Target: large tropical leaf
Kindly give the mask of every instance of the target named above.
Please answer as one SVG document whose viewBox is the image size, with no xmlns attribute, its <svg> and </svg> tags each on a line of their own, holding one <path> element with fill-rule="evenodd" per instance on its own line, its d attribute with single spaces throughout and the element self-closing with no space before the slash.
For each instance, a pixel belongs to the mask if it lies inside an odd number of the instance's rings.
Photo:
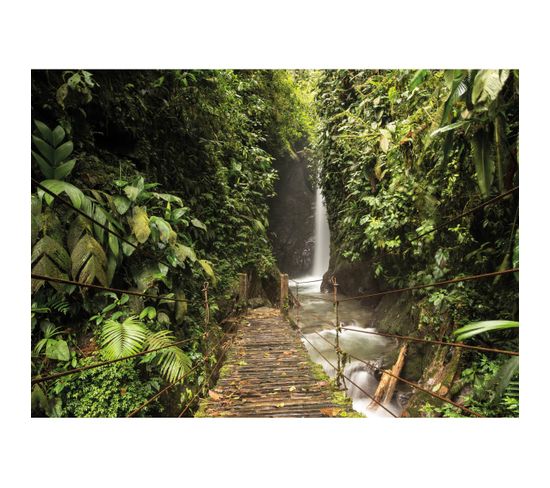
<svg viewBox="0 0 550 488">
<path fill-rule="evenodd" d="M 130 316 L 122 322 L 113 319 L 106 320 L 103 324 L 100 336 L 100 341 L 101 351 L 104 357 L 109 360 L 116 359 L 141 352 L 147 336 L 147 331 L 144 325 L 138 320 L 136 316 Z"/>
<path fill-rule="evenodd" d="M 58 179 L 60 180 L 66 177 L 73 169 L 77 160 L 73 159 L 61 164 L 54 169 L 53 176 L 54 179 Z"/>
<path fill-rule="evenodd" d="M 495 168 L 492 150 L 492 141 L 487 131 L 480 129 L 475 133 L 471 142 L 472 148 L 472 156 L 475 166 L 478 185 L 483 196 L 488 198 L 494 177 L 494 172 Z"/>
<path fill-rule="evenodd" d="M 458 341 L 463 341 L 463 340 L 477 335 L 482 333 L 515 328 L 519 328 L 519 322 L 515 321 L 501 320 L 493 320 L 491 321 L 483 321 L 470 323 L 454 331 L 453 333 Z"/>
<path fill-rule="evenodd" d="M 503 364 L 495 376 L 495 380 L 496 386 L 494 390 L 495 394 L 493 401 L 500 399 L 510 384 L 512 379 L 519 370 L 519 357 L 517 356 L 512 357 Z"/>
<path fill-rule="evenodd" d="M 196 262 L 196 254 L 192 248 L 179 243 L 178 242 L 174 247 L 175 254 L 178 261 L 183 264 L 188 258 L 192 262 Z"/>
<path fill-rule="evenodd" d="M 31 151 L 42 172 L 46 178 L 51 179 L 60 180 L 64 178 L 73 170 L 76 160 L 65 161 L 73 151 L 73 144 L 71 140 L 61 144 L 65 136 L 65 130 L 59 125 L 52 131 L 42 122 L 35 120 L 35 124 L 41 137 L 33 134 L 32 139 L 39 152 Z"/>
<path fill-rule="evenodd" d="M 51 179 L 53 180 L 45 180 L 41 182 L 41 185 L 45 187 L 57 196 L 62 193 L 66 193 L 74 207 L 80 209 L 84 200 L 88 200 L 78 188 L 71 184 L 63 181 Z M 55 198 L 43 190 L 39 188 L 37 192 L 40 199 L 44 199 L 49 206 Z"/>
<path fill-rule="evenodd" d="M 151 230 L 149 226 L 149 218 L 146 211 L 144 207 L 136 206 L 133 210 L 132 216 L 130 220 L 132 231 L 139 243 L 145 243 L 151 234 Z"/>
<path fill-rule="evenodd" d="M 160 239 L 161 242 L 174 244 L 177 238 L 177 234 L 173 230 L 169 223 L 165 220 L 159 217 L 152 216 L 149 221 L 151 226 L 154 226 L 158 230 Z"/>
<path fill-rule="evenodd" d="M 189 370 L 191 363 L 190 359 L 178 346 L 168 347 L 175 342 L 175 338 L 170 331 L 164 330 L 152 334 L 147 338 L 146 349 L 155 349 L 161 347 L 167 347 L 152 354 L 156 363 L 160 368 L 160 372 L 167 381 L 173 382 L 181 378 Z"/>
<path fill-rule="evenodd" d="M 495 100 L 502 89 L 509 75 L 509 70 L 479 70 L 474 80 L 472 90 L 472 103 L 476 104 L 482 102 Z"/>
<path fill-rule="evenodd" d="M 199 263 L 208 276 L 212 279 L 213 284 L 215 285 L 217 280 L 212 267 L 209 261 L 205 260 L 198 260 Z"/>
<path fill-rule="evenodd" d="M 33 247 L 31 257 L 32 273 L 64 279 L 68 279 L 67 272 L 70 266 L 70 259 L 68 254 L 61 243 L 47 235 L 39 240 Z M 44 285 L 45 281 L 36 280 L 32 280 L 31 288 L 33 294 Z M 59 291 L 64 291 L 64 285 L 52 282 L 49 284 Z"/>
<path fill-rule="evenodd" d="M 85 233 L 77 243 L 71 253 L 71 272 L 74 279 L 83 283 L 92 283 L 96 280 L 105 286 L 109 286 L 109 280 L 107 274 L 107 258 L 103 249 L 100 245 L 89 233 Z"/>
</svg>

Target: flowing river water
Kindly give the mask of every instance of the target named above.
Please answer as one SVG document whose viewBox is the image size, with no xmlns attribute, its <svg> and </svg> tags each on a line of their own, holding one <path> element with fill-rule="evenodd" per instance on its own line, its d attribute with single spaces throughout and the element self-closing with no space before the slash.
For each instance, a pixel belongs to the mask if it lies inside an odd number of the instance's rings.
<svg viewBox="0 0 550 488">
<path fill-rule="evenodd" d="M 330 377 L 334 379 L 336 371 L 334 367 L 337 363 L 337 355 L 335 349 L 330 345 L 335 343 L 335 328 L 336 323 L 332 295 L 320 291 L 321 279 L 329 264 L 329 249 L 330 237 L 325 208 L 320 190 L 317 190 L 315 217 L 315 240 L 314 263 L 312 275 L 294 278 L 299 282 L 311 282 L 297 285 L 291 280 L 292 290 L 298 297 L 301 307 L 292 311 L 294 319 L 298 318 L 298 325 L 312 346 L 304 338 L 302 340 L 312 359 L 321 366 Z M 363 330 L 375 331 L 372 321 L 372 310 L 363 306 L 357 301 L 348 301 L 339 303 L 339 319 L 341 324 L 349 330 L 343 330 L 340 335 L 340 346 L 343 351 L 378 367 L 386 368 L 396 356 L 398 345 L 396 340 L 361 332 Z M 353 408 L 369 417 L 386 417 L 391 415 L 376 404 L 361 389 L 373 396 L 380 380 L 365 364 L 352 358 L 345 366 L 344 374 L 361 388 L 355 386 L 346 380 L 346 392 L 353 402 Z M 403 389 L 398 385 L 393 400 L 383 405 L 397 416 L 401 414 L 407 389 Z"/>
</svg>

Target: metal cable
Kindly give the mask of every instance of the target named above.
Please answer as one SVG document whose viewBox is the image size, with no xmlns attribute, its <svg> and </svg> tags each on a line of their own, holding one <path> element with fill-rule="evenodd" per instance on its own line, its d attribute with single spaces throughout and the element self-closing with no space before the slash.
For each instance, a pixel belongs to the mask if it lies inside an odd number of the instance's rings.
<svg viewBox="0 0 550 488">
<path fill-rule="evenodd" d="M 186 403 L 183 410 L 182 411 L 178 416 L 180 419 L 183 415 L 189 408 L 194 401 L 198 396 L 202 390 L 198 389 L 194 396 Z M 216 370 L 216 368 L 213 368 L 208 377 L 203 385 L 207 385 L 208 386 L 210 381 Z M 222 356 L 226 351 L 227 351 L 232 344 L 232 342 L 230 342 L 223 350 Z"/>
<path fill-rule="evenodd" d="M 190 370 L 183 375 L 175 381 L 167 386 L 152 397 L 142 404 L 129 414 L 128 413 L 127 417 L 132 417 L 161 395 L 166 391 L 172 388 L 188 376 L 207 360 L 209 356 L 203 355 L 199 362 Z M 218 348 L 225 338 L 224 334 L 216 344 L 211 350 L 212 351 Z M 207 333 L 203 333 L 202 337 L 206 336 Z"/>
<path fill-rule="evenodd" d="M 56 194 L 35 180 L 31 176 L 31 181 L 38 187 L 53 197 L 78 213 L 88 219 L 95 224 L 99 226 L 109 233 L 120 239 L 120 240 L 129 245 L 135 249 L 138 249 L 138 245 L 135 244 L 123 237 L 119 234 L 106 225 L 101 223 L 83 211 L 76 207 L 70 202 L 63 197 Z M 174 267 L 173 266 L 155 256 L 150 252 L 142 248 L 141 250 L 148 256 L 153 258 L 170 269 Z"/>
<path fill-rule="evenodd" d="M 371 331 L 342 327 L 343 330 L 362 333 L 394 338 L 402 340 L 409 341 L 432 344 L 475 350 L 486 352 L 491 352 L 505 354 L 513 356 L 519 356 L 519 352 L 479 346 L 474 346 L 461 343 L 434 340 L 422 339 L 413 337 L 394 334 Z M 335 330 L 334 326 L 333 328 L 325 330 Z"/>
<path fill-rule="evenodd" d="M 367 392 L 354 382 L 348 377 L 344 375 L 344 378 L 348 380 L 352 384 L 355 386 L 366 395 L 373 401 L 386 411 L 395 418 L 397 418 L 397 416 L 378 401 Z M 336 371 L 338 369 L 306 338 L 304 334 L 300 332 L 301 335 L 320 356 Z"/>
<path fill-rule="evenodd" d="M 424 388 L 415 383 L 405 379 L 390 372 L 390 371 L 379 368 L 371 364 L 348 353 L 348 356 L 364 364 L 371 369 L 388 375 L 413 387 L 445 402 L 451 404 L 456 407 L 470 414 L 479 417 L 483 416 L 471 410 L 466 407 L 455 402 L 449 399 L 439 395 Z M 329 342 L 326 338 L 322 338 Z M 334 343 L 330 345 L 334 347 Z"/>
<path fill-rule="evenodd" d="M 359 299 L 361 299 L 390 294 L 431 287 L 442 286 L 455 283 L 475 280 L 497 276 L 515 272 L 519 272 L 519 267 L 506 270 L 474 275 L 431 283 L 430 284 L 416 285 L 410 287 L 388 290 L 376 293 L 344 298 L 338 301 L 342 302 Z"/>
<path fill-rule="evenodd" d="M 438 226 L 415 237 L 407 241 L 409 242 L 413 242 L 429 234 L 437 231 L 442 229 L 446 227 L 451 223 L 455 222 L 463 217 L 473 213 L 478 210 L 499 200 L 513 193 L 517 190 L 519 190 L 519 186 L 517 186 L 479 205 L 448 220 Z"/>
<path fill-rule="evenodd" d="M 177 302 L 181 302 L 189 304 L 197 304 L 203 302 L 171 297 L 152 295 L 129 290 L 124 290 L 98 285 L 83 283 L 66 279 L 47 276 L 31 273 L 31 278 L 36 280 L 49 281 L 64 284 L 74 285 L 82 287 L 86 287 L 99 290 L 109 291 L 114 293 L 125 294 L 144 297 L 156 300 L 167 300 Z"/>
<path fill-rule="evenodd" d="M 126 360 L 143 356 L 147 354 L 179 345 L 195 340 L 192 338 L 174 342 L 169 345 L 156 348 L 145 351 L 113 360 L 110 360 L 62 372 L 57 373 L 47 376 L 42 377 L 40 376 L 31 379 L 31 386 L 37 384 L 47 381 L 93 369 Z"/>
</svg>

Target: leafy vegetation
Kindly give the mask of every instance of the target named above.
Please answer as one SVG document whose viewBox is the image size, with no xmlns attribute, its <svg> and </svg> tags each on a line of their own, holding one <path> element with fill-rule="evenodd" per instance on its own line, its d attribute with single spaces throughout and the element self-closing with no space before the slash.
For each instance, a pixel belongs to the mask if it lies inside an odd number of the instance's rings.
<svg viewBox="0 0 550 488">
<path fill-rule="evenodd" d="M 320 182 L 327 205 L 332 243 L 332 268 L 342 257 L 352 262 L 368 261 L 381 288 L 398 287 L 511 268 L 519 263 L 519 223 L 517 219 L 518 198 L 516 193 L 431 233 L 446 220 L 518 185 L 518 72 L 506 70 L 451 70 L 447 71 L 411 70 L 335 70 L 322 72 L 317 85 L 316 102 L 319 119 L 315 148 Z M 451 287 L 415 291 L 410 299 L 411 319 L 421 337 L 440 338 L 471 322 L 484 322 L 483 331 L 491 328 L 485 321 L 496 318 L 507 323 L 518 320 L 518 283 L 510 276 L 500 276 L 493 280 L 457 284 Z M 473 335 L 473 329 L 465 328 L 459 339 L 471 337 L 474 342 L 517 347 L 517 335 Z M 463 364 L 481 368 L 483 356 L 476 353 L 463 355 Z M 503 414 L 500 408 L 486 407 L 495 414 Z"/>
<path fill-rule="evenodd" d="M 33 390 L 33 415 L 124 415 L 165 386 L 188 374 L 185 383 L 141 413 L 171 415 L 175 404 L 192 397 L 195 389 L 204 387 L 206 366 L 191 371 L 191 364 L 199 363 L 223 329 L 215 325 L 206 341 L 202 284 L 209 282 L 209 310 L 214 323 L 230 312 L 238 273 L 246 272 L 258 287 L 278 273 L 267 234 L 269 199 L 274 195 L 275 158 L 293 159 L 297 142 L 313 156 L 311 165 L 327 203 L 331 233 L 331 267 L 342 261 L 368 262 L 372 277 L 383 289 L 519 267 L 519 229 L 517 192 L 440 228 L 442 222 L 518 185 L 518 72 L 511 70 L 331 70 L 321 71 L 217 70 L 73 71 L 32 71 L 32 175 L 42 185 L 31 193 L 31 264 L 33 274 L 144 293 L 151 297 L 114 294 L 66 284 L 32 280 L 32 376 L 64 371 L 99 359 L 115 359 L 161 347 L 166 348 L 104 368 L 37 385 Z M 481 345 L 518 348 L 518 273 L 489 280 L 415 291 L 408 298 L 416 333 L 427 338 L 454 338 Z M 517 362 L 467 351 L 461 358 L 455 397 L 487 415 L 518 415 L 517 396 Z M 430 404 L 423 407 L 424 414 L 455 415 L 454 409 Z M 52 193 L 71 203 L 82 215 L 54 198 Z M 127 387 L 112 406 L 105 400 Z"/>
<path fill-rule="evenodd" d="M 274 158 L 292 152 L 292 146 L 308 129 L 308 115 L 290 71 L 236 71 L 228 70 L 109 72 L 105 71 L 33 71 L 33 175 L 48 192 L 38 187 L 32 195 L 32 273 L 165 297 L 160 300 L 90 290 L 72 285 L 32 280 L 33 376 L 62 371 L 105 359 L 115 359 L 161 347 L 165 349 L 106 367 L 34 386 L 33 415 L 124 416 L 167 383 L 176 382 L 188 373 L 185 383 L 174 390 L 180 401 L 189 398 L 205 381 L 203 368 L 189 369 L 213 345 L 204 341 L 203 281 L 211 283 L 209 310 L 214 320 L 229 312 L 237 272 L 247 272 L 260 278 L 274 271 L 274 260 L 266 233 L 268 204 L 276 175 L 270 166 Z M 49 192 L 64 198 L 90 218 L 86 218 L 55 199 Z M 170 414 L 166 406 L 156 405 L 151 412 Z M 207 342 L 219 338 L 213 323 Z M 186 338 L 185 346 L 172 345 Z"/>
</svg>

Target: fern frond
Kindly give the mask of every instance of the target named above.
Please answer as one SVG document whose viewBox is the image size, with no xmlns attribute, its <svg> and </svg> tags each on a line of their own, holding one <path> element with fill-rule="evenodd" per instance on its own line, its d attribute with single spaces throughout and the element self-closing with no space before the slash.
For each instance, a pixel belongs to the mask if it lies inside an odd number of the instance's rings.
<svg viewBox="0 0 550 488">
<path fill-rule="evenodd" d="M 156 357 L 155 362 L 160 368 L 161 375 L 169 382 L 175 382 L 185 374 L 190 369 L 191 361 L 187 354 L 177 346 L 168 347 L 176 341 L 171 331 L 167 330 L 163 330 L 149 335 L 146 344 L 146 349 L 156 349 L 162 347 L 168 348 L 155 352 Z"/>
<path fill-rule="evenodd" d="M 110 319 L 105 321 L 103 325 L 100 337 L 100 344 L 102 353 L 106 359 L 110 360 L 119 358 L 140 352 L 142 349 L 147 336 L 147 331 L 144 325 L 138 320 L 136 316 L 130 316 L 121 323 L 117 320 Z"/>
</svg>

